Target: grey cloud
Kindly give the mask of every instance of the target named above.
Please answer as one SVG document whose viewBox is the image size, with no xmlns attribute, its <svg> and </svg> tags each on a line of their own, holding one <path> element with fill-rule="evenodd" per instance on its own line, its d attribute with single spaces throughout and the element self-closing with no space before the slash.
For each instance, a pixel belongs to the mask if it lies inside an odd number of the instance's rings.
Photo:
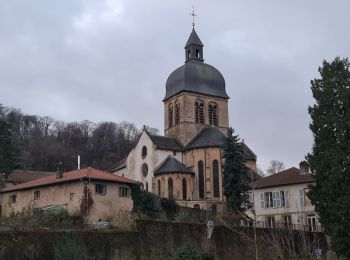
<svg viewBox="0 0 350 260">
<path fill-rule="evenodd" d="M 99 1 L 91 0 L 38 1 L 4 1 L 0 3 L 0 73 L 1 103 L 20 108 L 27 113 L 50 116 L 67 121 L 88 119 L 95 121 L 131 121 L 140 126 L 145 123 L 163 130 L 163 105 L 161 101 L 164 95 L 167 76 L 184 62 L 184 46 L 191 29 L 191 18 L 188 14 L 193 3 L 199 14 L 197 18 L 197 31 L 203 42 L 206 62 L 218 68 L 226 79 L 228 93 L 231 97 L 229 107 L 231 124 L 258 155 L 259 164 L 265 169 L 269 160 L 276 159 L 283 161 L 288 166 L 295 166 L 311 148 L 312 137 L 308 127 L 310 120 L 306 108 L 313 103 L 310 88 L 310 80 L 317 76 L 317 69 L 323 59 L 332 59 L 336 56 L 349 56 L 350 37 L 348 33 L 350 1 L 279 1 L 275 0 L 263 1 L 203 1 L 195 0 L 190 4 L 186 1 L 131 1 L 113 0 Z"/>
</svg>

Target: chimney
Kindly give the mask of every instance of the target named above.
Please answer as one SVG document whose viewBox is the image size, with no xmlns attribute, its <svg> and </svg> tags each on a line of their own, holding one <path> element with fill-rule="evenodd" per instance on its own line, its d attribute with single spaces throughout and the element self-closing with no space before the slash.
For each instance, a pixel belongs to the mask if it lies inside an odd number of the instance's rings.
<svg viewBox="0 0 350 260">
<path fill-rule="evenodd" d="M 58 167 L 57 165 L 56 175 L 56 179 L 59 179 L 63 178 L 64 170 L 64 166 L 62 162 L 59 162 Z"/>
<path fill-rule="evenodd" d="M 80 155 L 78 155 L 78 168 L 76 169 L 80 170 Z"/>
<path fill-rule="evenodd" d="M 302 175 L 308 173 L 309 173 L 309 165 L 306 161 L 302 161 L 299 163 L 300 173 Z"/>
</svg>

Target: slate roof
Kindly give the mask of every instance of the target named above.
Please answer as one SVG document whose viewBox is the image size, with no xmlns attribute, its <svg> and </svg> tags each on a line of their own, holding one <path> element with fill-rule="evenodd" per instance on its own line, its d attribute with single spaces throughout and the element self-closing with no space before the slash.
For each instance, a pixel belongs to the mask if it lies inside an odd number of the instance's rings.
<svg viewBox="0 0 350 260">
<path fill-rule="evenodd" d="M 311 173 L 300 174 L 300 170 L 297 168 L 293 167 L 288 169 L 272 175 L 262 178 L 261 178 L 253 183 L 253 186 L 257 189 L 278 186 L 288 185 L 313 182 L 315 180 L 314 179 Z"/>
<path fill-rule="evenodd" d="M 257 157 L 253 151 L 243 142 L 242 141 L 243 156 L 244 160 L 249 161 L 256 161 L 257 159 Z"/>
<path fill-rule="evenodd" d="M 179 142 L 174 138 L 167 137 L 163 136 L 156 135 L 152 135 L 147 132 L 152 141 L 158 149 L 162 150 L 181 151 L 183 150 L 183 147 L 180 142 Z"/>
<path fill-rule="evenodd" d="M 222 140 L 225 136 L 218 128 L 214 127 L 207 127 L 200 131 L 186 147 L 187 150 L 199 148 L 210 147 L 221 147 L 222 145 Z M 243 155 L 243 159 L 246 161 L 254 161 L 256 160 L 256 156 L 247 145 L 243 142 L 242 143 Z"/>
<path fill-rule="evenodd" d="M 6 188 L 1 190 L 2 193 L 12 191 L 29 189 L 37 187 L 48 186 L 75 181 L 79 181 L 79 182 L 83 179 L 89 179 L 101 181 L 113 182 L 129 184 L 134 184 L 138 182 L 119 176 L 92 168 L 84 168 L 84 169 L 67 172 L 64 173 L 63 178 L 56 179 L 56 175 L 54 176 L 49 176 L 41 178 L 20 184 Z"/>
<path fill-rule="evenodd" d="M 163 100 L 164 101 L 179 93 L 183 92 L 187 92 L 203 94 L 211 96 L 224 98 L 229 99 L 225 89 L 225 80 L 221 73 L 214 67 L 208 64 L 201 62 L 193 60 L 189 60 L 183 65 L 172 72 L 169 76 L 166 83 L 166 94 Z"/>
<path fill-rule="evenodd" d="M 155 170 L 154 174 L 157 175 L 168 173 L 181 173 L 194 175 L 194 172 L 188 169 L 185 165 L 180 162 L 175 158 L 173 156 L 169 155 L 165 161 Z"/>
<path fill-rule="evenodd" d="M 222 145 L 222 140 L 225 136 L 222 132 L 215 127 L 209 127 L 202 129 L 190 142 L 186 147 L 186 149 L 191 149 L 207 147 L 221 147 Z"/>
<path fill-rule="evenodd" d="M 192 44 L 198 45 L 203 47 L 204 46 L 201 41 L 194 28 L 193 29 L 189 38 L 185 46 L 185 48 Z"/>
<path fill-rule="evenodd" d="M 253 170 L 249 168 L 248 167 L 247 175 L 249 179 L 250 180 L 254 179 L 252 180 L 255 181 L 261 178 L 261 176 L 260 176 Z"/>
<path fill-rule="evenodd" d="M 7 179 L 7 182 L 15 183 L 15 184 L 27 182 L 33 180 L 44 177 L 51 176 L 56 176 L 56 172 L 38 171 L 33 171 L 19 170 L 15 170 L 11 173 L 10 173 Z"/>
<path fill-rule="evenodd" d="M 115 172 L 124 168 L 126 168 L 126 164 L 127 158 L 124 159 L 120 161 L 114 166 L 107 171 L 109 172 Z"/>
</svg>

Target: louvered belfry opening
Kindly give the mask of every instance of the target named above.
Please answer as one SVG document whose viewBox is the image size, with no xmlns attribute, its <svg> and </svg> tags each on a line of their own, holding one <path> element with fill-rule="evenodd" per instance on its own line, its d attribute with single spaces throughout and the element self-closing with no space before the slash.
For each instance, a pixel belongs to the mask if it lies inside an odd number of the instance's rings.
<svg viewBox="0 0 350 260">
<path fill-rule="evenodd" d="M 212 125 L 217 126 L 218 124 L 217 106 L 216 104 L 215 104 L 209 104 L 208 111 L 209 120 L 209 124 Z"/>
<path fill-rule="evenodd" d="M 180 122 L 180 105 L 179 103 L 175 103 L 175 125 L 178 125 Z"/>
<path fill-rule="evenodd" d="M 195 102 L 195 122 L 198 123 L 204 123 L 203 106 L 203 102 L 199 101 Z"/>
<path fill-rule="evenodd" d="M 170 103 L 168 110 L 168 126 L 171 127 L 173 126 L 173 108 L 171 104 Z"/>
</svg>

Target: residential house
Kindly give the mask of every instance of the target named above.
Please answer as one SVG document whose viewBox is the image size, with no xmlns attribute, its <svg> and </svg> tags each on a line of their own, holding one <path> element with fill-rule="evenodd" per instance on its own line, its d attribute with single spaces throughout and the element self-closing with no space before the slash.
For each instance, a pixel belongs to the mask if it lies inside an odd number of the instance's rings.
<svg viewBox="0 0 350 260">
<path fill-rule="evenodd" d="M 257 180 L 252 184 L 252 188 L 250 191 L 250 199 L 253 203 L 252 209 L 248 210 L 247 213 L 252 219 L 255 219 L 258 227 L 282 228 L 287 227 L 291 228 L 312 231 L 319 231 L 321 228 L 315 209 L 307 195 L 310 186 L 315 182 L 313 177 L 306 162 L 300 162 L 300 169 L 293 167 L 275 174 Z"/>
<path fill-rule="evenodd" d="M 48 176 L 13 186 L 5 188 L 1 190 L 1 216 L 9 216 L 14 213 L 31 214 L 34 212 L 49 206 L 57 206 L 65 208 L 69 214 L 83 214 L 89 223 L 93 223 L 99 220 L 107 220 L 111 219 L 120 211 L 131 211 L 133 207 L 133 202 L 131 198 L 131 185 L 135 184 L 135 181 L 92 168 L 87 168 L 68 172 L 58 171 L 56 176 Z"/>
</svg>

